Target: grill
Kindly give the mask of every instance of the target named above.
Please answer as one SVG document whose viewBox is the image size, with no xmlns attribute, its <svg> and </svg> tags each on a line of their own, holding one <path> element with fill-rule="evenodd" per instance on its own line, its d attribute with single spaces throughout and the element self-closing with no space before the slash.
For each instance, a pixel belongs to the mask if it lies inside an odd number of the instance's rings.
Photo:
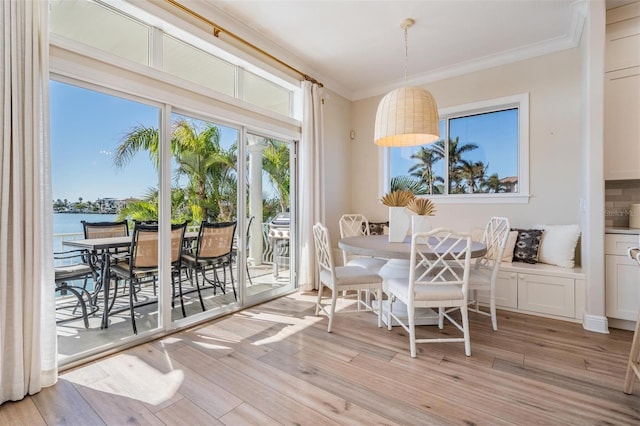
<svg viewBox="0 0 640 426">
<path fill-rule="evenodd" d="M 289 267 L 289 250 L 290 228 L 290 212 L 283 212 L 276 215 L 269 224 L 269 240 L 273 250 L 273 274 L 276 279 L 278 277 L 280 269 Z"/>
</svg>

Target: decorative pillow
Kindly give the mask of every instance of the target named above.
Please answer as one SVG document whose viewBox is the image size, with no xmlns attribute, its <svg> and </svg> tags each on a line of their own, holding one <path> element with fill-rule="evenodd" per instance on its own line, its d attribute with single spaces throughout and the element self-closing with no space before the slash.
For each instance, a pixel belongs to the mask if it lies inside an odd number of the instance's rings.
<svg viewBox="0 0 640 426">
<path fill-rule="evenodd" d="M 513 260 L 514 252 L 517 240 L 519 233 L 514 230 L 509 232 L 503 255 L 502 262 L 512 262 Z"/>
<path fill-rule="evenodd" d="M 388 235 L 389 222 L 369 222 L 369 229 L 370 235 Z"/>
<path fill-rule="evenodd" d="M 575 250 L 580 234 L 580 227 L 576 224 L 570 225 L 538 225 L 533 228 L 544 230 L 540 244 L 538 262 L 555 265 L 567 268 L 573 268 L 575 265 Z"/>
<path fill-rule="evenodd" d="M 513 255 L 513 261 L 517 261 L 534 264 L 538 262 L 538 254 L 542 233 L 545 231 L 538 229 L 515 229 L 517 232 L 517 238 Z"/>
</svg>

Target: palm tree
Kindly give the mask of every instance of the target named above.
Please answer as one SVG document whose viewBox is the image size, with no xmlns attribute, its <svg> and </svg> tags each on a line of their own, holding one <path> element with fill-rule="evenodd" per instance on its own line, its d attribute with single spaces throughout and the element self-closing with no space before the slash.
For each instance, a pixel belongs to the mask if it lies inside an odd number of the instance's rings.
<svg viewBox="0 0 640 426">
<path fill-rule="evenodd" d="M 415 176 L 423 180 L 428 185 L 428 194 L 433 194 L 438 192 L 434 192 L 436 188 L 434 184 L 437 181 L 445 182 L 443 178 L 434 174 L 433 167 L 434 163 L 444 158 L 443 151 L 435 147 L 425 147 L 423 146 L 414 154 L 409 158 L 420 161 L 409 168 L 408 172 L 413 176 Z"/>
<path fill-rule="evenodd" d="M 484 181 L 487 167 L 482 161 L 472 162 L 462 159 L 460 163 L 459 173 L 462 178 L 466 180 L 467 183 L 468 193 L 474 193 L 481 186 Z"/>
<path fill-rule="evenodd" d="M 390 186 L 390 191 L 403 190 L 407 190 L 412 191 L 416 195 L 421 195 L 428 194 L 428 189 L 424 181 L 414 178 L 415 177 L 404 175 L 406 176 L 396 176 L 391 179 Z"/>
<path fill-rule="evenodd" d="M 191 207 L 191 216 L 197 221 L 216 217 L 224 210 L 225 218 L 229 216 L 229 205 L 235 205 L 236 188 L 235 184 L 237 151 L 237 145 L 232 146 L 229 150 L 224 150 L 220 145 L 220 131 L 217 126 L 207 123 L 199 132 L 195 125 L 183 117 L 172 123 L 171 151 L 178 166 L 176 180 L 185 175 L 188 179 L 187 194 Z M 119 168 L 124 167 L 139 151 L 147 151 L 157 169 L 159 165 L 159 134 L 158 129 L 137 126 L 125 136 L 116 150 L 113 163 Z M 233 184 L 233 190 L 229 187 Z"/>
<path fill-rule="evenodd" d="M 488 192 L 493 193 L 500 193 L 505 192 L 505 185 L 501 181 L 497 173 L 493 173 L 483 182 L 482 187 L 484 189 Z"/>
<path fill-rule="evenodd" d="M 263 152 L 263 170 L 266 172 L 278 195 L 280 208 L 281 213 L 285 211 L 289 208 L 290 174 L 290 154 L 288 144 L 271 139 L 266 139 L 267 147 Z"/>
<path fill-rule="evenodd" d="M 453 140 L 449 138 L 447 146 L 448 160 L 448 193 L 464 193 L 464 178 L 461 174 L 463 155 L 478 148 L 477 144 L 466 144 L 460 145 L 460 141 L 458 136 Z M 445 152 L 445 142 L 441 139 L 433 144 L 435 150 L 442 154 Z"/>
</svg>

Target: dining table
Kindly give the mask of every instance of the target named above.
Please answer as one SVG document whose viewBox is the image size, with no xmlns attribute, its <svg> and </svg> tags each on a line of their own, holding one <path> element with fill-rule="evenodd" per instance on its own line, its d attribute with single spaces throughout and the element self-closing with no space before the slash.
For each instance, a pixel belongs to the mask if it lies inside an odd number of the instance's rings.
<svg viewBox="0 0 640 426">
<path fill-rule="evenodd" d="M 352 255 L 367 256 L 388 259 L 387 263 L 380 269 L 379 274 L 383 279 L 383 292 L 385 292 L 386 280 L 393 278 L 409 278 L 409 262 L 411 255 L 411 236 L 407 236 L 402 242 L 389 242 L 389 235 L 361 235 L 341 238 L 338 242 L 338 247 Z M 438 314 L 430 308 L 415 308 L 415 325 L 433 325 L 438 324 Z M 471 257 L 476 258 L 485 256 L 487 248 L 484 243 L 472 240 L 471 251 Z M 440 244 L 438 250 L 444 253 L 451 248 L 452 253 L 456 254 L 456 246 L 450 248 L 452 244 L 457 244 L 462 249 L 467 246 L 455 238 Z M 407 317 L 406 306 L 399 302 L 394 302 L 394 314 L 400 317 Z M 384 299 L 382 308 L 383 314 L 383 321 L 386 325 L 388 304 Z M 428 256 L 428 252 L 422 251 Z"/>
<path fill-rule="evenodd" d="M 94 238 L 86 239 L 66 240 L 61 243 L 65 246 L 86 250 L 91 256 L 89 261 L 94 261 L 99 257 L 100 263 L 99 267 L 100 271 L 99 288 L 93 292 L 98 293 L 101 289 L 103 293 L 103 309 L 101 325 L 101 329 L 108 328 L 109 302 L 109 278 L 110 258 L 109 253 L 117 249 L 127 248 L 131 247 L 132 241 L 132 236 L 121 236 L 117 237 Z M 198 238 L 198 231 L 186 232 L 184 236 L 184 241 L 192 241 Z"/>
</svg>

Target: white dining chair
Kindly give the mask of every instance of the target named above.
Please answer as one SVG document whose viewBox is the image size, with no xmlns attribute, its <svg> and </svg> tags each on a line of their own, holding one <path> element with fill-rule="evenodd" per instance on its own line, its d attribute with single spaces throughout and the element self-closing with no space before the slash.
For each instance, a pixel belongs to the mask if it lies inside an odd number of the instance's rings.
<svg viewBox="0 0 640 426">
<path fill-rule="evenodd" d="M 375 292 L 377 300 L 380 301 L 382 296 L 382 277 L 364 268 L 357 266 L 335 266 L 333 257 L 333 253 L 327 228 L 322 223 L 318 223 L 313 226 L 313 231 L 316 256 L 319 272 L 319 285 L 316 306 L 316 316 L 322 311 L 329 317 L 327 332 L 331 332 L 336 309 L 337 298 L 340 291 L 356 290 L 358 294 L 362 290 L 369 292 Z M 382 327 L 381 316 L 381 302 L 374 308 L 365 301 L 358 298 L 357 303 L 358 310 L 349 309 L 340 311 L 344 313 L 361 311 L 360 307 L 364 305 L 365 311 L 375 311 L 378 316 L 378 327 Z M 328 311 L 322 302 L 324 287 L 331 289 L 331 303 Z"/>
<path fill-rule="evenodd" d="M 492 324 L 493 330 L 497 332 L 496 299 L 496 284 L 500 267 L 510 230 L 510 224 L 508 218 L 502 217 L 492 217 L 487 224 L 485 228 L 483 240 L 486 246 L 486 255 L 476 259 L 475 265 L 471 268 L 469 282 L 469 292 L 470 310 L 477 313 L 490 316 Z M 478 292 L 489 292 L 489 312 L 482 311 L 478 302 Z"/>
<path fill-rule="evenodd" d="M 387 293 L 389 297 L 389 309 L 387 313 L 387 322 L 388 330 L 392 330 L 392 318 L 409 333 L 411 357 L 416 357 L 416 343 L 463 342 L 466 356 L 471 356 L 467 303 L 472 241 L 470 235 L 456 232 L 445 228 L 438 228 L 431 231 L 415 233 L 412 237 L 409 278 L 387 278 Z M 415 308 L 437 308 L 439 316 L 438 328 L 442 329 L 445 318 L 463 333 L 463 337 L 417 338 L 415 330 Z M 403 302 L 407 308 L 407 321 L 400 315 L 395 314 L 393 308 L 397 301 Z M 461 313 L 461 325 L 447 313 L 446 308 L 458 308 Z"/>
<path fill-rule="evenodd" d="M 343 214 L 339 220 L 340 237 L 342 238 L 354 236 L 360 236 L 369 235 L 369 224 L 367 218 L 361 214 Z M 369 270 L 374 273 L 378 273 L 382 266 L 386 265 L 387 260 L 373 257 L 361 256 L 350 254 L 343 250 L 343 265 L 355 266 L 359 266 Z"/>
</svg>

